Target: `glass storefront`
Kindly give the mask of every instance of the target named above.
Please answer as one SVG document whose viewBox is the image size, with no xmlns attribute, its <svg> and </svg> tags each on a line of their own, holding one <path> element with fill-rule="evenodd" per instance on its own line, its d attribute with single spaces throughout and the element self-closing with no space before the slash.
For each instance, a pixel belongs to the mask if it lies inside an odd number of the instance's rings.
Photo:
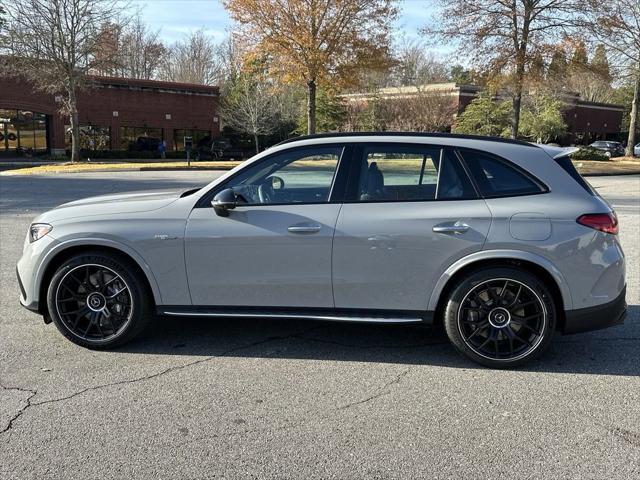
<svg viewBox="0 0 640 480">
<path fill-rule="evenodd" d="M 80 125 L 80 148 L 83 150 L 89 150 L 93 151 L 100 150 L 110 150 L 111 146 L 111 131 L 110 127 L 104 127 L 89 125 Z M 71 148 L 71 138 L 72 138 L 70 125 L 65 125 L 65 148 L 69 151 Z"/>
<path fill-rule="evenodd" d="M 46 151 L 48 146 L 47 141 L 47 122 L 45 114 L 24 110 L 16 110 L 0 109 L 0 152 L 8 152 L 25 153 Z"/>
<path fill-rule="evenodd" d="M 160 143 L 164 140 L 163 129 L 161 128 L 135 127 L 120 127 L 120 150 L 139 151 L 146 150 L 153 151 L 157 150 Z"/>
</svg>

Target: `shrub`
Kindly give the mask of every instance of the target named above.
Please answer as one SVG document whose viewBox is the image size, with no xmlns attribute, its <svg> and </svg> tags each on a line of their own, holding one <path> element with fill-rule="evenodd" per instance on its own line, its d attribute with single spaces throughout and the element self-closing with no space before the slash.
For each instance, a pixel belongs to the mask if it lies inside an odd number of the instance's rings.
<svg viewBox="0 0 640 480">
<path fill-rule="evenodd" d="M 585 160 L 606 161 L 611 160 L 603 152 L 594 148 L 586 147 L 581 147 L 580 149 L 570 155 L 572 160 Z"/>
</svg>

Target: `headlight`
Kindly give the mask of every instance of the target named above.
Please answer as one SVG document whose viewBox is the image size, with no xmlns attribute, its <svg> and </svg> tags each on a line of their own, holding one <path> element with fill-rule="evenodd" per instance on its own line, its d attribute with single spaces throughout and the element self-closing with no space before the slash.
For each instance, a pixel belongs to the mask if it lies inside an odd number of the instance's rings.
<svg viewBox="0 0 640 480">
<path fill-rule="evenodd" d="M 29 239 L 31 243 L 47 235 L 51 231 L 53 227 L 51 225 L 44 223 L 37 223 L 31 225 L 29 231 Z"/>
</svg>

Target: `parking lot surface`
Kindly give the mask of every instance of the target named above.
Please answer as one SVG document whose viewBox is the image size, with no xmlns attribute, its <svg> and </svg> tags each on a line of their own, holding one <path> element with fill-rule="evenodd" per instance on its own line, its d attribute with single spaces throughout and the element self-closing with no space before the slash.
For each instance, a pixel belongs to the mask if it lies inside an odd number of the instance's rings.
<svg viewBox="0 0 640 480">
<path fill-rule="evenodd" d="M 640 478 L 640 176 L 588 178 L 614 206 L 621 222 L 621 239 L 627 258 L 629 316 L 624 326 L 556 339 L 549 353 L 521 370 L 499 371 L 480 368 L 458 355 L 441 334 L 421 327 L 353 325 L 298 321 L 175 319 L 160 319 L 143 338 L 111 352 L 96 352 L 77 347 L 18 304 L 18 288 L 14 271 L 30 220 L 40 212 L 68 200 L 112 192 L 202 185 L 217 175 L 212 172 L 126 172 L 0 178 L 0 479 L 45 478 L 393 478 Z"/>
</svg>

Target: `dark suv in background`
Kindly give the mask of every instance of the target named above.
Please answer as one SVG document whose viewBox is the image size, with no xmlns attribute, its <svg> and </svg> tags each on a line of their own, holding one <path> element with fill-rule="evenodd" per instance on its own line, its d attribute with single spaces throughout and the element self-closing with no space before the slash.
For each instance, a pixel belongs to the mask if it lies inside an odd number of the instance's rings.
<svg viewBox="0 0 640 480">
<path fill-rule="evenodd" d="M 591 147 L 598 150 L 602 151 L 608 158 L 623 156 L 625 155 L 625 150 L 623 146 L 620 142 L 610 141 L 596 141 L 589 145 Z"/>
</svg>

